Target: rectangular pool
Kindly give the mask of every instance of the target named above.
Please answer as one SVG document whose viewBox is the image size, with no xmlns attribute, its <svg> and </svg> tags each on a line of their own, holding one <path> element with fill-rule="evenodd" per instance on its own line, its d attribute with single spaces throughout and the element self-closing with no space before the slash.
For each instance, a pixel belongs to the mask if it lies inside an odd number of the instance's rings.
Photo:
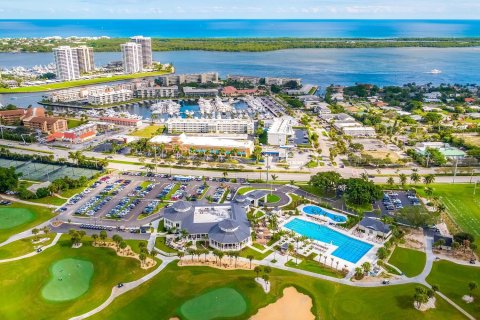
<svg viewBox="0 0 480 320">
<path fill-rule="evenodd" d="M 286 224 L 285 227 L 299 234 L 307 237 L 316 240 L 329 244 L 332 244 L 338 247 L 332 254 L 334 256 L 352 263 L 356 263 L 374 246 L 367 243 L 348 236 L 329 228 L 329 227 L 300 219 L 296 218 Z"/>
</svg>

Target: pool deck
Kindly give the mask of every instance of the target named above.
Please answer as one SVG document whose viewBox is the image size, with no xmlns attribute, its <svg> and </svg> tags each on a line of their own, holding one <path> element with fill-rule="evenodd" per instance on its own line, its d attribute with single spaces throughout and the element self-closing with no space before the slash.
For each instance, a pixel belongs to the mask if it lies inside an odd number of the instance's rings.
<svg viewBox="0 0 480 320">
<path fill-rule="evenodd" d="M 295 219 L 298 219 L 317 224 L 325 226 L 337 232 L 354 239 L 368 244 L 372 245 L 372 248 L 359 260 L 355 263 L 348 261 L 333 255 L 332 253 L 339 247 L 329 243 L 325 243 L 321 241 L 309 238 L 312 242 L 312 243 L 328 248 L 326 251 L 321 251 L 313 246 L 314 250 L 312 251 L 315 253 L 321 253 L 323 257 L 327 256 L 327 263 L 331 257 L 341 262 L 343 267 L 345 264 L 349 270 L 353 270 L 365 262 L 368 262 L 372 264 L 377 260 L 376 254 L 377 250 L 384 244 L 375 243 L 366 239 L 359 238 L 350 233 L 353 228 L 347 231 L 342 229 L 332 227 L 326 222 L 320 222 L 306 214 L 303 214 L 299 216 L 293 216 L 285 220 L 280 226 L 284 230 L 288 231 L 292 231 L 292 230 L 284 226 Z"/>
</svg>

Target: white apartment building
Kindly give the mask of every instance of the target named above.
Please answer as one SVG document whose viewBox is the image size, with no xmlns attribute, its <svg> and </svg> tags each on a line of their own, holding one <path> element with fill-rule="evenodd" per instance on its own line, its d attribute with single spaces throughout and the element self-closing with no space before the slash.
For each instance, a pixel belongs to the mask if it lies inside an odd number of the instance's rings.
<svg viewBox="0 0 480 320">
<path fill-rule="evenodd" d="M 135 73 L 143 71 L 142 45 L 134 42 L 129 42 L 124 44 L 121 44 L 121 48 L 123 56 L 123 62 L 124 72 L 128 74 Z"/>
<path fill-rule="evenodd" d="M 152 46 L 151 39 L 150 37 L 136 36 L 129 39 L 133 42 L 141 45 L 142 49 L 142 56 L 143 68 L 147 68 L 151 67 L 153 61 L 152 56 Z"/>
<path fill-rule="evenodd" d="M 58 79 L 63 80 L 72 80 L 80 78 L 80 73 L 77 52 L 76 48 L 72 48 L 69 46 L 61 46 L 53 49 L 53 50 L 56 67 L 56 74 Z"/>
<path fill-rule="evenodd" d="M 252 120 L 248 119 L 205 119 L 183 118 L 169 118 L 166 123 L 168 133 L 217 133 L 221 134 L 225 133 L 246 134 L 253 134 L 254 130 L 254 124 Z"/>
<path fill-rule="evenodd" d="M 133 92 L 131 90 L 122 89 L 118 90 L 114 90 L 94 93 L 88 94 L 88 103 L 92 105 L 103 105 L 110 104 L 127 101 L 131 100 L 133 96 Z"/>
<path fill-rule="evenodd" d="M 80 74 L 85 73 L 91 72 L 95 70 L 94 57 L 93 48 L 91 47 L 84 46 L 81 46 L 74 48 L 77 52 L 78 63 Z"/>
<path fill-rule="evenodd" d="M 291 117 L 281 117 L 279 118 L 275 118 L 273 122 L 269 128 L 267 134 L 267 140 L 269 145 L 274 145 L 279 146 L 286 145 L 289 137 L 295 135 L 292 126 L 293 121 Z"/>
<path fill-rule="evenodd" d="M 159 77 L 159 79 L 164 86 L 180 85 L 186 83 L 198 83 L 219 82 L 219 76 L 217 72 L 208 72 L 210 73 L 192 74 L 172 75 L 168 75 Z"/>
<path fill-rule="evenodd" d="M 276 85 L 281 86 L 291 81 L 295 82 L 296 84 L 300 86 L 301 84 L 301 79 L 297 78 L 280 78 L 266 77 L 265 80 L 265 84 L 268 85 Z"/>
<path fill-rule="evenodd" d="M 140 98 L 157 98 L 170 97 L 172 98 L 178 96 L 178 86 L 172 86 L 168 87 L 142 87 L 135 90 L 135 97 Z"/>
</svg>

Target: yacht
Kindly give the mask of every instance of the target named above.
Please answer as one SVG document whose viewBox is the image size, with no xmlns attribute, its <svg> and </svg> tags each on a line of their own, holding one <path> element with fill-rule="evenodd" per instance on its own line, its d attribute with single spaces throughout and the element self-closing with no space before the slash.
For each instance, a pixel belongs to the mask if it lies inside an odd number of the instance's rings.
<svg viewBox="0 0 480 320">
<path fill-rule="evenodd" d="M 441 70 L 437 69 L 433 69 L 428 73 L 433 74 L 440 74 L 443 72 Z"/>
</svg>

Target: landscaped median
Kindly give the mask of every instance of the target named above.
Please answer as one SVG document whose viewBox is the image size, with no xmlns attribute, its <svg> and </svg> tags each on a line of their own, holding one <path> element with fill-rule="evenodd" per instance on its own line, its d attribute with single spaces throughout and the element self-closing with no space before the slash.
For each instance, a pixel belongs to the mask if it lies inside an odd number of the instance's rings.
<svg viewBox="0 0 480 320">
<path fill-rule="evenodd" d="M 22 87 L 14 88 L 0 88 L 0 93 L 20 93 L 39 92 L 46 91 L 63 89 L 81 86 L 91 85 L 101 83 L 111 82 L 125 80 L 147 77 L 150 77 L 164 75 L 171 72 L 165 71 L 154 71 L 152 72 L 146 72 L 131 74 L 120 75 L 116 75 L 108 77 L 103 77 L 91 79 L 87 79 L 68 81 L 35 86 Z"/>
</svg>

